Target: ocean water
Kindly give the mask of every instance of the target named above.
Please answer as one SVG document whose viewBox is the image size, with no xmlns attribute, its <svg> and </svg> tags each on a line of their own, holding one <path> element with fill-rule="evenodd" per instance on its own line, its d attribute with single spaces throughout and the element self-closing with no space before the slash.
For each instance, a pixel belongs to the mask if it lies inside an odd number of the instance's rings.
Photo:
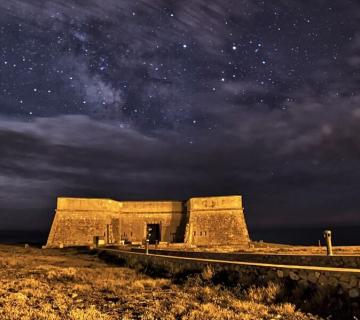
<svg viewBox="0 0 360 320">
<path fill-rule="evenodd" d="M 318 245 L 319 239 L 324 246 L 325 242 L 323 235 L 325 228 L 315 227 L 291 228 L 283 228 L 274 228 L 258 229 L 254 228 L 249 230 L 250 236 L 252 240 L 262 240 L 265 242 L 269 242 L 298 245 Z M 333 227 L 326 228 L 332 231 L 332 241 L 333 245 L 360 245 L 360 226 L 339 226 Z"/>
<path fill-rule="evenodd" d="M 250 236 L 252 240 L 262 240 L 266 242 L 300 245 L 318 245 L 318 240 L 321 240 L 324 245 L 323 232 L 324 228 L 315 227 L 311 228 L 287 228 L 265 228 L 261 229 L 253 228 L 249 228 Z M 0 230 L 0 243 L 14 243 L 45 244 L 48 236 L 48 230 Z M 360 226 L 342 226 L 329 228 L 332 232 L 332 239 L 333 245 L 360 245 Z"/>
<path fill-rule="evenodd" d="M 0 243 L 7 243 L 5 244 L 11 243 L 15 243 L 41 244 L 45 244 L 47 240 L 48 232 L 48 230 L 44 231 L 45 230 L 0 230 Z"/>
</svg>

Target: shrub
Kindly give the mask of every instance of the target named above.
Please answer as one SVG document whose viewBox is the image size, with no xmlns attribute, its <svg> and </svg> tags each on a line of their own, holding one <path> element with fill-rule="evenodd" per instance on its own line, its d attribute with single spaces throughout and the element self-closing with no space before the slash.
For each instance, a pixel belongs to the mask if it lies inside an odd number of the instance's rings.
<svg viewBox="0 0 360 320">
<path fill-rule="evenodd" d="M 47 272 L 47 278 L 50 280 L 64 281 L 64 282 L 68 281 L 72 281 L 76 279 L 75 278 L 77 272 L 75 268 L 70 267 L 68 268 L 61 268 L 53 269 Z"/>
<path fill-rule="evenodd" d="M 266 286 L 252 286 L 246 290 L 245 294 L 245 298 L 246 298 L 251 301 L 259 303 L 263 303 L 270 304 L 275 303 L 279 301 L 279 297 L 283 295 L 283 290 L 282 286 L 278 283 L 272 282 L 268 282 Z"/>
</svg>

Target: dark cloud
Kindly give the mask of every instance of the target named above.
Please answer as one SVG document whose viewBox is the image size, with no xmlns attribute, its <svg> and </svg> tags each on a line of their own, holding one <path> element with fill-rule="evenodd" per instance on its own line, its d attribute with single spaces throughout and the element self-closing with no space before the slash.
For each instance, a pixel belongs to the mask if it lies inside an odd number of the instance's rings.
<svg viewBox="0 0 360 320">
<path fill-rule="evenodd" d="M 312 2 L 282 1 L 175 1 L 42 1 L 2 0 L 0 4 L 0 147 L 0 216 L 7 217 L 6 226 L 16 225 L 22 215 L 26 215 L 32 227 L 42 226 L 50 221 L 51 213 L 57 195 L 107 197 L 118 199 L 185 199 L 193 195 L 243 194 L 249 222 L 252 226 L 359 223 L 359 202 L 356 195 L 360 172 L 360 141 L 358 131 L 360 119 L 360 97 L 358 92 L 360 77 L 359 5 L 356 1 Z"/>
<path fill-rule="evenodd" d="M 2 171 L 0 195 L 8 208 L 20 207 L 41 208 L 43 203 L 54 204 L 55 195 L 110 197 L 118 199 L 161 198 L 186 198 L 192 195 L 200 195 L 230 193 L 240 193 L 245 195 L 245 204 L 249 211 L 249 221 L 256 224 L 277 223 L 319 223 L 329 216 L 340 223 L 338 210 L 342 210 L 345 216 L 353 217 L 359 204 L 356 197 L 356 186 L 359 180 L 360 140 L 355 133 L 360 123 L 359 97 L 351 97 L 344 105 L 344 99 L 317 101 L 308 101 L 302 106 L 289 106 L 290 112 L 268 110 L 268 114 L 261 111 L 233 110 L 231 119 L 220 119 L 227 124 L 213 135 L 198 131 L 198 137 L 190 145 L 181 134 L 174 132 L 164 132 L 146 135 L 134 128 L 118 121 L 100 122 L 85 116 L 64 116 L 49 118 L 37 118 L 32 122 L 4 119 L 0 120 L 2 153 L 0 164 Z M 306 212 L 297 218 L 300 210 Z M 187 133 L 195 129 L 184 129 Z M 298 204 L 292 208 L 292 201 Z"/>
</svg>

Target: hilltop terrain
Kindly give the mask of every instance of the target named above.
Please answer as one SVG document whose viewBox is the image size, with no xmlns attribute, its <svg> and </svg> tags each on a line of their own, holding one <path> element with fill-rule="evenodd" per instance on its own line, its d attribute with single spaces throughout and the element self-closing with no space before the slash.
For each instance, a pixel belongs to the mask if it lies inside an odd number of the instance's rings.
<svg viewBox="0 0 360 320">
<path fill-rule="evenodd" d="M 175 281 L 163 278 L 153 278 L 131 269 L 105 263 L 96 257 L 73 250 L 45 250 L 1 245 L 0 250 L 0 319 L 20 319 L 24 320 L 37 319 L 51 320 L 62 319 L 97 319 L 101 320 L 118 319 L 239 319 L 247 320 L 254 319 L 286 319 L 311 320 L 320 318 L 296 311 L 294 305 L 277 301 L 276 297 L 281 288 L 276 284 L 270 284 L 266 287 L 236 288 L 229 290 L 219 285 L 208 282 L 210 270 L 202 274 Z"/>
</svg>

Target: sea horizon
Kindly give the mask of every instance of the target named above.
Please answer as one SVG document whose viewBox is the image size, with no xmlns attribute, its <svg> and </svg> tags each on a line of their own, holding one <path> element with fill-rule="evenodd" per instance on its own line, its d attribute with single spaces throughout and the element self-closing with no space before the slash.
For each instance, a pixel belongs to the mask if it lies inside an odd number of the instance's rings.
<svg viewBox="0 0 360 320">
<path fill-rule="evenodd" d="M 271 227 L 249 228 L 249 232 L 251 240 L 256 241 L 262 241 L 272 243 L 295 245 L 318 245 L 318 241 L 320 240 L 322 245 L 326 245 L 322 235 L 325 228 L 319 227 L 292 227 Z M 14 230 L 0 230 L 0 243 L 9 244 L 19 244 L 23 243 L 36 244 L 45 244 L 50 230 L 45 230 L 41 229 L 37 230 Z M 334 246 L 343 246 L 360 245 L 360 225 L 356 226 L 337 226 L 329 228 L 332 232 L 332 240 Z"/>
</svg>

